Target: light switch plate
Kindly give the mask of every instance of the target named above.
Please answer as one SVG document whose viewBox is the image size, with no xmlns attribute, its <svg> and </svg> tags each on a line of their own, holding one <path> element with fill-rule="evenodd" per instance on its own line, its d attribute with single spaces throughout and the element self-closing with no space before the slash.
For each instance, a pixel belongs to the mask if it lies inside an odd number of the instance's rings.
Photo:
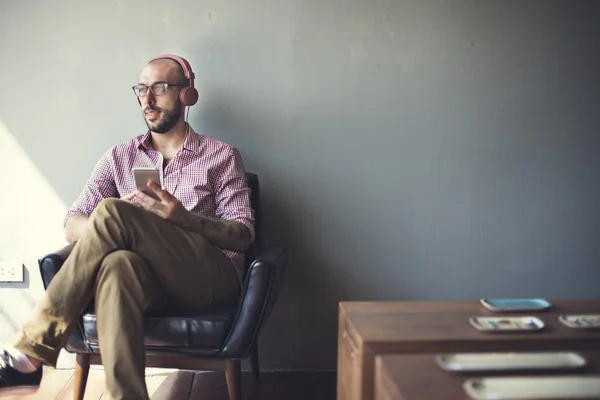
<svg viewBox="0 0 600 400">
<path fill-rule="evenodd" d="M 0 282 L 23 282 L 24 277 L 23 271 L 24 267 L 22 261 L 0 261 Z"/>
</svg>

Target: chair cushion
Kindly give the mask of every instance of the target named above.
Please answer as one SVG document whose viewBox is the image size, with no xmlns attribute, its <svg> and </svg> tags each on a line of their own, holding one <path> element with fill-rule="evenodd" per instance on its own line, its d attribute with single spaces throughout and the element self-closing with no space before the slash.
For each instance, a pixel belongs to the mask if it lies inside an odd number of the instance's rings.
<svg viewBox="0 0 600 400">
<path fill-rule="evenodd" d="M 237 309 L 233 308 L 209 310 L 204 312 L 156 311 L 147 314 L 144 318 L 145 337 L 144 342 L 146 346 L 158 348 L 175 347 L 180 348 L 184 347 L 220 350 L 230 330 Z M 96 314 L 88 313 L 83 316 L 83 324 L 85 336 L 88 343 L 94 347 L 98 346 L 98 335 L 96 325 Z"/>
</svg>

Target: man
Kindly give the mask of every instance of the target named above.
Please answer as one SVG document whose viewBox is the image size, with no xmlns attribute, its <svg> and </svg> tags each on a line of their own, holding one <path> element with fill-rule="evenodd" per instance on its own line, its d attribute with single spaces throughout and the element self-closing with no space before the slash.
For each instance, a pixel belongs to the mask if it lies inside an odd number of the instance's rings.
<svg viewBox="0 0 600 400">
<path fill-rule="evenodd" d="M 148 399 L 144 378 L 143 314 L 146 309 L 172 308 L 185 309 L 234 303 L 240 290 L 244 262 L 243 253 L 254 238 L 254 217 L 240 154 L 234 147 L 206 136 L 196 134 L 184 119 L 185 108 L 197 102 L 197 93 L 193 85 L 193 73 L 184 59 L 169 54 L 152 59 L 143 69 L 139 83 L 133 87 L 149 131 L 108 150 L 97 164 L 82 193 L 69 210 L 65 219 L 65 237 L 76 245 L 34 310 L 31 320 L 23 326 L 12 344 L 0 350 L 0 390 L 39 386 L 43 364 L 55 366 L 60 349 L 64 347 L 79 317 L 91 299 L 95 298 L 98 332 L 106 378 L 106 393 L 113 399 L 141 400 Z M 158 195 L 158 201 L 136 189 L 131 171 L 133 167 L 154 167 L 159 168 L 162 188 L 149 182 L 148 187 Z"/>
</svg>

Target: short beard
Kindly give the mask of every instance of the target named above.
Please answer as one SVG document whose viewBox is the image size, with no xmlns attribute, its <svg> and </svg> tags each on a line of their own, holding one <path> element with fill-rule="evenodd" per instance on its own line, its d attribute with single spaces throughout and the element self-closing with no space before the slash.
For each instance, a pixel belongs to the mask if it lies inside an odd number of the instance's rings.
<svg viewBox="0 0 600 400">
<path fill-rule="evenodd" d="M 155 124 L 157 125 L 151 126 L 152 122 L 149 122 L 144 116 L 144 120 L 146 123 L 148 128 L 153 132 L 160 134 L 166 133 L 172 129 L 177 123 L 181 115 L 182 105 L 178 102 L 173 110 L 166 110 L 155 107 L 149 105 L 144 109 L 144 113 L 150 110 L 161 111 L 164 117 Z"/>
</svg>

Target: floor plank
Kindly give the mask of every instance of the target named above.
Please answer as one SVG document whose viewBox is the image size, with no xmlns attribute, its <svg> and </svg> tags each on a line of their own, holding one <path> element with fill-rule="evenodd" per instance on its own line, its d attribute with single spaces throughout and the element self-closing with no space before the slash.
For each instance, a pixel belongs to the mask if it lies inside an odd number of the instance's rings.
<svg viewBox="0 0 600 400">
<path fill-rule="evenodd" d="M 104 371 L 101 369 L 90 369 L 85 393 L 84 400 L 101 400 L 104 390 Z M 74 391 L 74 379 L 70 379 L 61 392 L 56 397 L 45 397 L 44 400 L 54 399 L 57 400 L 72 400 Z M 69 371 L 73 374 L 72 370 Z"/>
<path fill-rule="evenodd" d="M 31 396 L 32 399 L 39 400 L 55 399 L 68 383 L 72 381 L 74 374 L 73 370 L 58 370 L 51 368 L 44 368 L 42 382 L 39 390 L 36 394 Z"/>
<path fill-rule="evenodd" d="M 39 389 L 35 394 L 27 395 L 18 395 L 4 394 L 0 395 L 0 399 L 5 400 L 15 400 L 19 399 L 21 400 L 25 398 L 29 400 L 42 400 L 55 399 L 58 395 L 72 378 L 74 374 L 73 370 L 57 370 L 50 368 L 44 368 L 43 375 L 43 379 Z"/>
<path fill-rule="evenodd" d="M 332 400 L 336 398 L 336 373 L 332 371 L 322 372 L 300 371 L 262 372 L 259 382 L 255 382 L 250 372 L 242 372 L 242 386 L 243 400 Z M 221 372 L 196 372 L 190 399 L 207 400 L 229 400 L 227 389 L 225 374 Z"/>
<path fill-rule="evenodd" d="M 336 396 L 336 375 L 334 371 L 320 372 L 300 371 L 278 372 L 261 372 L 260 381 L 255 382 L 250 372 L 242 372 L 243 400 L 334 400 Z M 224 372 L 204 372 L 168 369 L 150 369 L 146 369 L 146 382 L 151 400 L 229 400 Z M 73 380 L 74 370 L 56 370 L 48 368 L 44 370 L 43 380 L 39 390 L 36 394 L 25 396 L 6 395 L 0 396 L 1 400 L 72 400 L 74 384 Z M 85 400 L 105 400 L 104 391 L 104 371 L 100 368 L 91 368 L 86 391 Z"/>
<path fill-rule="evenodd" d="M 226 381 L 224 372 L 197 372 L 195 374 L 193 384 L 191 389 L 190 398 L 200 400 L 219 400 L 225 397 L 228 398 Z"/>
<path fill-rule="evenodd" d="M 148 390 L 152 400 L 189 399 L 189 396 L 194 378 L 194 372 L 190 371 L 184 371 L 174 370 L 176 371 L 166 372 L 159 376 L 163 378 L 155 389 L 151 392 Z M 154 384 L 155 385 L 159 382 L 158 375 L 157 380 Z"/>
</svg>

